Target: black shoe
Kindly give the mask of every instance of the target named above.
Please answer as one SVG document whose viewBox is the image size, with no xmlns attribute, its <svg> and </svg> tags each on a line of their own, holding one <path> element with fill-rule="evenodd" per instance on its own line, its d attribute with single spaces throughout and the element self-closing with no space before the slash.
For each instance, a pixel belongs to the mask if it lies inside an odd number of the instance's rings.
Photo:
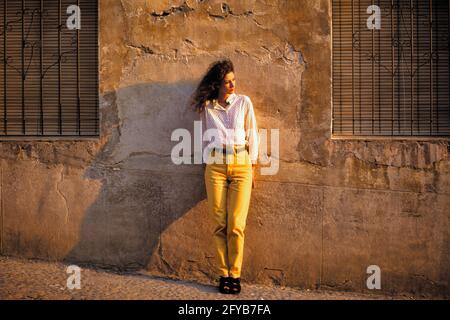
<svg viewBox="0 0 450 320">
<path fill-rule="evenodd" d="M 219 292 L 224 294 L 228 294 L 231 293 L 231 286 L 230 277 L 225 277 L 221 276 L 219 280 Z"/>
<path fill-rule="evenodd" d="M 239 294 L 241 291 L 240 278 L 234 278 L 230 277 L 231 287 L 230 293 L 233 294 Z"/>
</svg>

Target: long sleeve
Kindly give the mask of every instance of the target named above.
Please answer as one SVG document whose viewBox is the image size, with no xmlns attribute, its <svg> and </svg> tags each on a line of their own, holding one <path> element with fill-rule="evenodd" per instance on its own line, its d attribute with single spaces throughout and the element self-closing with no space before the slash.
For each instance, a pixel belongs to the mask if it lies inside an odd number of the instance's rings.
<svg viewBox="0 0 450 320">
<path fill-rule="evenodd" d="M 203 153 L 206 147 L 209 143 L 208 141 L 203 141 L 203 138 L 207 129 L 206 116 L 206 110 L 203 110 L 200 115 L 200 119 L 202 122 L 202 145 L 202 153 Z"/>
<path fill-rule="evenodd" d="M 260 142 L 257 123 L 253 105 L 249 97 L 246 97 L 246 108 L 247 106 L 245 117 L 245 124 L 246 140 L 248 141 L 249 149 L 249 153 L 252 164 L 256 164 L 258 159 L 259 146 Z"/>
</svg>

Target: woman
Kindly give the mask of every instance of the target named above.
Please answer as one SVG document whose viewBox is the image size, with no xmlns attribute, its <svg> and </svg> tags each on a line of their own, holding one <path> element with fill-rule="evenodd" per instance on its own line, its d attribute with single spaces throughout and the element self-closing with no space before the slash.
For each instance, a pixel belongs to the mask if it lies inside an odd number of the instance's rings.
<svg viewBox="0 0 450 320">
<path fill-rule="evenodd" d="M 255 185 L 254 179 L 257 162 L 259 142 L 256 119 L 252 103 L 249 97 L 235 93 L 235 80 L 233 63 L 229 60 L 225 59 L 212 64 L 195 92 L 191 103 L 200 114 L 200 119 L 202 123 L 203 134 L 214 132 L 214 138 L 212 142 L 202 140 L 203 150 L 206 158 L 205 181 L 209 214 L 213 217 L 215 224 L 213 236 L 215 243 L 219 277 L 219 292 L 224 293 L 239 293 L 241 289 L 240 279 L 244 247 L 244 231 L 250 202 L 251 192 Z"/>
</svg>

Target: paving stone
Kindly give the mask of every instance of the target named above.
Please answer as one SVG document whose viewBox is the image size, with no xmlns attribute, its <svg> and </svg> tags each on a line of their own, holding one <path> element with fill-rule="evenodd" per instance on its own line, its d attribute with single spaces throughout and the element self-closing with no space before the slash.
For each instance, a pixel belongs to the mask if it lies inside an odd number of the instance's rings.
<svg viewBox="0 0 450 320">
<path fill-rule="evenodd" d="M 30 299 L 57 300 L 79 299 L 96 300 L 129 300 L 133 299 L 152 300 L 287 300 L 305 300 L 338 299 L 343 300 L 360 299 L 420 299 L 420 297 L 412 297 L 404 295 L 392 296 L 376 294 L 364 294 L 348 292 L 340 292 L 320 290 L 302 290 L 298 288 L 294 288 L 248 284 L 242 278 L 242 292 L 238 295 L 226 295 L 219 293 L 215 283 L 197 283 L 186 281 L 181 281 L 153 276 L 148 274 L 144 271 L 132 272 L 119 272 L 96 268 L 81 268 L 81 288 L 71 290 L 67 288 L 67 280 L 70 275 L 66 271 L 68 265 L 60 262 L 52 262 L 0 256 L 0 299 L 5 300 Z"/>
</svg>

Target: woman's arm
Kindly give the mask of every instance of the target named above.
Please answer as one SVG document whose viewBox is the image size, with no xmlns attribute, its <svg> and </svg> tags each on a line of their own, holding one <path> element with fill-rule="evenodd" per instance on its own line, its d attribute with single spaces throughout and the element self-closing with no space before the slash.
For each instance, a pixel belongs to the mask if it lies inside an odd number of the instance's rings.
<svg viewBox="0 0 450 320">
<path fill-rule="evenodd" d="M 249 148 L 249 153 L 253 168 L 257 164 L 259 147 L 260 141 L 258 133 L 258 128 L 255 114 L 254 110 L 253 105 L 249 97 L 246 96 L 246 105 L 245 124 L 246 138 L 248 142 Z"/>
</svg>

